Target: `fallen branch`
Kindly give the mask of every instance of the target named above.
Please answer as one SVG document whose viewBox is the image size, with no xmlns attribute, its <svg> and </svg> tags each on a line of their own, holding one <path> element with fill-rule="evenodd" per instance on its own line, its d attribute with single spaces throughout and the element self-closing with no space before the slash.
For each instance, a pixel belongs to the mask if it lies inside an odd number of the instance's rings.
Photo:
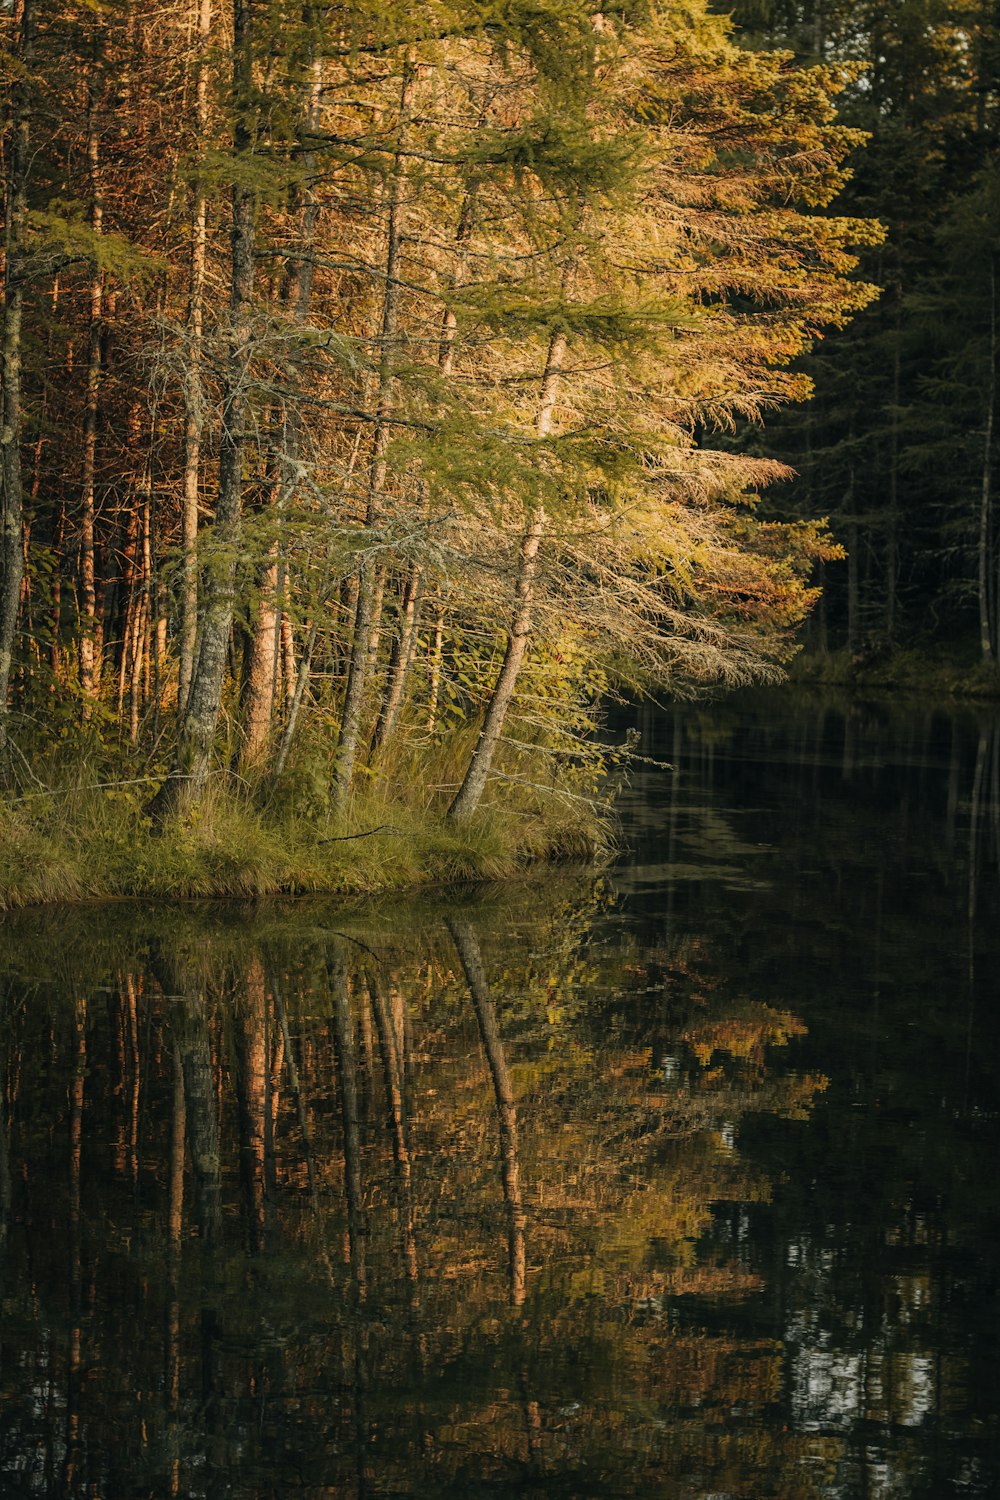
<svg viewBox="0 0 1000 1500">
<path fill-rule="evenodd" d="M 334 836 L 317 841 L 322 845 L 340 841 L 348 841 L 370 836 L 378 832 L 386 830 L 396 832 L 402 831 L 389 824 L 383 824 L 365 831 L 348 835 Z"/>
</svg>

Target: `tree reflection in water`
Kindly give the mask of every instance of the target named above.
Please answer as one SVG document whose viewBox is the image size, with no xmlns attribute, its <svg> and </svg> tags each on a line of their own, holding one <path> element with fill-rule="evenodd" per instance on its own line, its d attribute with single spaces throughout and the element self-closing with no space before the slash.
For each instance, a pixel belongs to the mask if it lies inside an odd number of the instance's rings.
<svg viewBox="0 0 1000 1500">
<path fill-rule="evenodd" d="M 5 1036 L 11 1217 L 6 1261 L 3 1466 L 27 1492 L 77 1495 L 486 1492 L 667 1493 L 697 1473 L 720 1494 L 804 1493 L 803 1444 L 769 1416 L 780 1385 L 781 1348 L 770 1339 L 679 1325 L 674 1308 L 690 1293 L 724 1306 L 758 1290 L 761 1278 L 703 1238 L 721 1201 L 766 1200 L 770 1186 L 733 1143 L 748 1110 L 803 1114 L 818 1084 L 782 1066 L 782 1042 L 798 1028 L 791 1017 L 718 994 L 693 1015 L 656 1004 L 641 1022 L 618 1017 L 623 964 L 639 991 L 649 976 L 635 956 L 589 941 L 598 900 L 584 889 L 537 917 L 512 907 L 456 909 L 449 920 L 330 932 L 322 915 L 171 919 L 152 934 L 112 919 L 110 932 L 68 945 L 58 985 L 9 976 Z M 659 1059 L 682 1059 L 667 1077 Z"/>
<path fill-rule="evenodd" d="M 820 1500 L 997 1492 L 996 1389 L 987 1250 L 996 1240 L 996 1122 L 982 1090 L 997 1048 L 993 1010 L 972 998 L 997 958 L 981 922 L 995 910 L 996 743 L 951 745 L 936 782 L 918 748 L 895 800 L 871 787 L 876 761 L 856 736 L 833 754 L 816 747 L 770 788 L 764 717 L 737 758 L 720 727 L 693 718 L 660 727 L 682 777 L 645 789 L 633 863 L 619 871 L 623 905 L 610 910 L 599 882 L 559 876 L 502 897 L 398 908 L 355 920 L 322 905 L 23 915 L 0 934 L 2 1341 L 0 1345 L 0 1469 L 11 1494 L 86 1496 L 572 1496 Z M 906 923 L 897 890 L 916 876 L 916 919 Z M 922 786 L 938 800 L 940 829 L 923 814 Z M 936 942 L 943 925 L 957 934 L 954 954 Z"/>
</svg>

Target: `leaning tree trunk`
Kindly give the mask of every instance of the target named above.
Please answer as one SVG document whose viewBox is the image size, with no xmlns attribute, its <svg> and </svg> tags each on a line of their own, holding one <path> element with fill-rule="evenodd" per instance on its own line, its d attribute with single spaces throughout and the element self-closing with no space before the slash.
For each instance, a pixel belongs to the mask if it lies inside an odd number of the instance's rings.
<svg viewBox="0 0 1000 1500">
<path fill-rule="evenodd" d="M 28 82 L 17 78 L 10 91 L 13 119 L 8 148 L 3 324 L 0 333 L 0 574 L 0 775 L 6 771 L 9 730 L 8 694 L 24 566 L 22 539 L 23 513 L 23 489 L 20 448 L 22 420 L 21 389 L 22 331 L 25 266 L 26 191 L 30 146 Z M 34 0 L 23 0 L 19 45 L 20 63 L 27 69 L 34 29 Z"/>
<path fill-rule="evenodd" d="M 475 1010 L 495 1094 L 503 1192 L 508 1228 L 508 1256 L 512 1304 L 517 1307 L 523 1306 L 526 1292 L 526 1216 L 520 1177 L 517 1114 L 512 1082 L 494 1005 L 475 932 L 468 920 L 456 917 L 448 919 L 447 923 L 459 955 Z"/>
<path fill-rule="evenodd" d="M 179 733 L 174 775 L 161 807 L 168 812 L 191 806 L 204 794 L 210 772 L 212 748 L 220 709 L 233 613 L 237 556 L 242 538 L 243 470 L 248 409 L 247 372 L 251 341 L 251 304 L 254 276 L 256 209 L 254 193 L 241 169 L 232 188 L 230 327 L 222 399 L 218 491 L 212 538 L 217 564 L 206 571 L 199 648 L 193 671 L 185 716 Z M 234 152 L 247 163 L 253 148 L 252 107 L 252 63 L 249 0 L 236 0 L 234 15 L 233 83 L 237 109 L 234 137 Z"/>
<path fill-rule="evenodd" d="M 486 784 L 530 638 L 533 622 L 538 553 L 547 522 L 545 509 L 539 505 L 522 539 L 512 619 L 504 660 L 487 709 L 478 741 L 463 782 L 449 809 L 449 821 L 460 823 L 467 821 L 475 812 Z M 566 349 L 566 336 L 558 331 L 551 337 L 543 376 L 536 425 L 537 437 L 544 438 L 551 432 L 553 411 Z"/>
</svg>

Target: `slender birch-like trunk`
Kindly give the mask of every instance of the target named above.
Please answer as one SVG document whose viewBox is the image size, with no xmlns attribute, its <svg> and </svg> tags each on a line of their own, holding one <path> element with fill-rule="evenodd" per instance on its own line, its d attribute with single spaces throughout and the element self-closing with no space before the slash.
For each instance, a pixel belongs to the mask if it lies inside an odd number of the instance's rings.
<svg viewBox="0 0 1000 1500">
<path fill-rule="evenodd" d="M 444 604 L 435 604 L 433 639 L 433 644 L 430 650 L 430 695 L 427 701 L 427 733 L 433 733 L 438 725 L 438 703 L 441 698 L 441 668 L 444 664 Z"/>
<path fill-rule="evenodd" d="M 304 648 L 294 680 L 294 685 L 288 711 L 288 718 L 281 740 L 275 764 L 275 777 L 280 778 L 284 771 L 294 736 L 303 699 L 310 675 L 313 652 L 318 635 L 319 623 L 317 618 L 312 621 L 309 627 Z"/>
<path fill-rule="evenodd" d="M 443 661 L 444 623 L 444 606 L 439 602 L 434 609 L 434 631 L 431 661 L 430 687 L 427 718 L 427 730 L 431 733 L 436 729 Z"/>
<path fill-rule="evenodd" d="M 138 600 L 137 519 L 133 513 L 129 518 L 128 527 L 124 540 L 123 559 L 123 580 L 124 606 L 121 611 L 122 631 L 118 668 L 116 703 L 118 718 L 121 723 L 124 711 L 125 696 L 134 659 L 134 642 L 137 628 Z"/>
<path fill-rule="evenodd" d="M 130 738 L 133 745 L 138 743 L 140 707 L 148 704 L 151 691 L 151 656 L 153 632 L 152 606 L 153 602 L 152 586 L 151 500 L 147 490 L 141 514 L 142 526 L 142 547 L 138 602 L 138 631 L 133 654 L 132 675 L 130 690 Z"/>
<path fill-rule="evenodd" d="M 538 554 L 548 518 L 543 507 L 538 506 L 521 541 L 513 612 L 504 660 L 487 709 L 477 744 L 462 784 L 448 811 L 448 820 L 458 823 L 467 822 L 475 812 L 486 784 L 532 631 Z M 562 332 L 555 332 L 550 339 L 543 377 L 536 423 L 536 435 L 542 439 L 551 432 L 554 407 L 560 381 L 566 349 L 566 338 Z"/>
<path fill-rule="evenodd" d="M 293 652 L 289 649 L 287 653 L 286 670 L 286 692 L 288 700 L 288 716 L 277 754 L 274 773 L 276 778 L 280 778 L 284 771 L 295 733 L 302 704 L 309 681 L 313 655 L 319 634 L 321 619 L 319 611 L 329 602 L 331 583 L 328 574 L 317 604 L 317 610 L 307 630 L 305 641 L 297 669 L 295 667 Z M 360 439 L 355 440 L 347 470 L 347 478 L 353 473 L 360 446 Z M 349 605 L 346 611 L 349 615 L 353 608 Z"/>
<path fill-rule="evenodd" d="M 22 423 L 21 384 L 27 182 L 30 154 L 30 126 L 28 81 L 16 77 L 11 89 L 12 127 L 8 143 L 3 323 L 0 332 L 0 546 L 0 776 L 6 771 L 9 730 L 9 688 L 24 566 L 22 539 L 23 517 L 23 487 L 20 447 Z M 23 0 L 19 41 L 19 60 L 26 71 L 30 64 L 35 19 L 34 0 Z"/>
<path fill-rule="evenodd" d="M 282 687 L 286 709 L 290 711 L 294 696 L 297 677 L 296 656 L 292 620 L 287 610 L 283 609 L 280 615 L 279 631 L 280 637 L 280 660 L 283 674 Z"/>
</svg>

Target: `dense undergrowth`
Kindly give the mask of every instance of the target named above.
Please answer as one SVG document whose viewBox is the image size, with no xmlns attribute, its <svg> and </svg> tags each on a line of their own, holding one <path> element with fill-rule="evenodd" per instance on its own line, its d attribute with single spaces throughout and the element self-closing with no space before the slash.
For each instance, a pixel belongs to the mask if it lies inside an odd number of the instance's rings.
<svg viewBox="0 0 1000 1500">
<path fill-rule="evenodd" d="M 0 796 L 0 910 L 45 903 L 124 898 L 256 897 L 281 894 L 367 895 L 438 882 L 506 879 L 539 860 L 594 860 L 612 846 L 609 767 L 597 749 L 584 766 L 551 766 L 547 783 L 508 773 L 471 822 L 458 826 L 445 815 L 454 782 L 452 760 L 460 748 L 446 742 L 423 754 L 421 766 L 394 761 L 369 775 L 341 812 L 330 803 L 326 769 L 317 756 L 304 755 L 279 782 L 221 773 L 195 812 L 160 825 L 155 814 L 155 795 L 167 770 L 132 753 L 103 744 L 95 731 L 88 740 L 65 741 L 25 760 L 17 787 Z"/>
<path fill-rule="evenodd" d="M 475 732 L 458 724 L 432 744 L 402 737 L 395 752 L 365 772 L 344 810 L 337 810 L 330 795 L 329 749 L 321 734 L 306 737 L 282 778 L 220 771 L 195 812 L 158 825 L 155 796 L 170 768 L 167 758 L 123 744 L 97 719 L 82 729 L 65 722 L 60 733 L 18 750 L 11 784 L 0 796 L 0 911 L 41 904 L 107 899 L 251 898 L 312 893 L 342 897 L 367 896 L 459 881 L 503 881 L 542 861 L 595 861 L 610 852 L 614 841 L 613 796 L 624 756 L 595 739 L 578 756 L 507 747 L 488 796 L 473 821 L 458 826 L 445 815 Z M 792 664 L 787 692 L 798 689 L 978 700 L 1000 699 L 1000 673 L 967 651 L 937 647 L 891 652 L 800 654 Z"/>
</svg>

